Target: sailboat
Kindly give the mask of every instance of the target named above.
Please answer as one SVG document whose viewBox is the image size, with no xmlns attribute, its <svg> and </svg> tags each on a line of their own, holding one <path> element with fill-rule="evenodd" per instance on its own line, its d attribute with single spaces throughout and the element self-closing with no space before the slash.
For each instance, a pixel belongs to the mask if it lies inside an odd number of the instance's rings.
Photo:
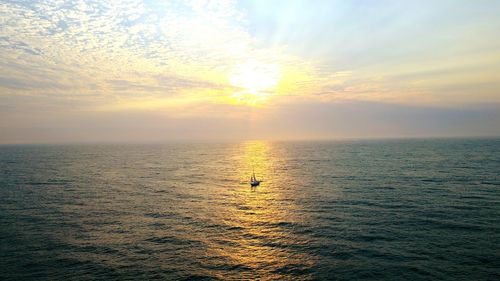
<svg viewBox="0 0 500 281">
<path fill-rule="evenodd" d="M 250 184 L 253 187 L 255 187 L 261 184 L 259 183 L 262 181 L 258 181 L 255 176 L 255 172 L 254 171 L 251 177 Z"/>
</svg>

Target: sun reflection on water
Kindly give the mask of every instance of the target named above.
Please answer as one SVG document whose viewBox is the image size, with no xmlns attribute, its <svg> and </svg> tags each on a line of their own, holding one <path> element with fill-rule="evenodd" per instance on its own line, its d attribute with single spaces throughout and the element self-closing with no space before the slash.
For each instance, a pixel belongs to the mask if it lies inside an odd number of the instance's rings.
<svg viewBox="0 0 500 281">
<path fill-rule="evenodd" d="M 287 183 L 286 174 L 273 172 L 284 156 L 273 150 L 272 143 L 261 141 L 251 141 L 241 144 L 240 151 L 242 155 L 235 164 L 235 172 L 241 180 L 239 187 L 234 189 L 232 195 L 226 198 L 231 202 L 227 202 L 222 220 L 227 227 L 232 230 L 226 237 L 220 238 L 223 244 L 227 244 L 232 246 L 214 248 L 213 256 L 223 257 L 229 265 L 241 266 L 268 279 L 279 278 L 281 269 L 286 268 L 292 264 L 300 264 L 305 267 L 311 266 L 313 262 L 311 258 L 306 256 L 302 253 L 291 249 L 304 243 L 292 231 L 295 224 L 293 216 L 290 212 L 295 208 L 292 203 L 283 204 L 283 190 L 280 184 Z M 254 189 L 250 188 L 249 181 L 253 169 L 258 179 L 263 180 L 262 184 Z M 285 200 L 289 203 L 294 200 Z M 257 277 L 253 275 L 248 277 Z"/>
<path fill-rule="evenodd" d="M 92 191 L 104 197 L 87 197 L 88 203 L 66 206 L 65 213 L 74 215 L 75 223 L 82 223 L 82 218 L 95 213 L 84 221 L 84 237 L 64 237 L 65 242 L 82 247 L 90 245 L 107 249 L 114 247 L 134 257 L 140 257 L 149 261 L 143 265 L 149 270 L 163 270 L 176 273 L 180 277 L 195 275 L 212 277 L 224 280 L 254 279 L 269 280 L 283 280 L 298 274 L 300 280 L 307 279 L 310 268 L 314 267 L 317 261 L 311 254 L 304 250 L 311 241 L 303 231 L 307 227 L 300 210 L 302 206 L 291 180 L 293 169 L 288 166 L 290 158 L 288 150 L 270 142 L 251 141 L 227 146 L 214 145 L 209 147 L 194 145 L 181 151 L 168 150 L 156 160 L 162 164 L 152 169 L 152 160 L 145 157 L 143 150 L 138 150 L 133 167 L 117 169 L 114 165 L 100 167 L 110 179 L 119 180 L 120 185 L 113 189 L 102 188 Z M 78 254 L 78 258 L 85 261 L 97 258 L 109 267 L 121 265 L 121 256 L 82 252 Z M 168 182 L 158 180 L 158 176 L 144 177 L 162 169 L 172 169 L 160 175 L 167 175 Z M 253 170 L 262 184 L 253 190 L 250 186 L 249 181 Z M 107 213 L 113 214 L 107 217 L 101 215 Z M 170 162 L 165 159 L 179 159 Z"/>
<path fill-rule="evenodd" d="M 271 165 L 269 157 L 270 145 L 268 142 L 260 141 L 251 141 L 243 143 L 243 158 L 241 162 L 238 171 L 243 179 L 245 175 L 249 179 L 252 172 L 255 172 L 258 179 L 261 180 L 269 174 L 269 170 Z"/>
</svg>

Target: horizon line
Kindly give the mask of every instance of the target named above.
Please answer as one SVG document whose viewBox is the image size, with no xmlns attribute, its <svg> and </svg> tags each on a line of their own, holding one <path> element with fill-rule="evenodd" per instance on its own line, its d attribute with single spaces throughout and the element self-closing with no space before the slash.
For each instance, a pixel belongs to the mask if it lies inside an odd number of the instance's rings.
<svg viewBox="0 0 500 281">
<path fill-rule="evenodd" d="M 185 144 L 208 143 L 219 144 L 229 143 L 260 142 L 273 142 L 277 143 L 282 142 L 331 142 L 354 141 L 378 141 L 417 140 L 457 140 L 464 139 L 462 140 L 500 139 L 500 135 L 473 135 L 469 136 L 388 136 L 347 137 L 292 138 L 285 139 L 273 138 L 268 138 L 242 139 L 199 139 L 195 138 L 185 139 L 156 140 L 138 141 L 97 141 L 74 141 L 52 142 L 10 142 L 0 143 L 0 146 L 45 145 L 128 145 L 150 145 L 173 144 L 185 143 Z"/>
</svg>

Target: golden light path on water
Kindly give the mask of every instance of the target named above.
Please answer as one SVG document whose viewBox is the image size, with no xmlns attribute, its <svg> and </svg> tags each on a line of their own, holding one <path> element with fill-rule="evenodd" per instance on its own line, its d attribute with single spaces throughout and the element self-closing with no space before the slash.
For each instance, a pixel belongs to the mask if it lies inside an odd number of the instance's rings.
<svg viewBox="0 0 500 281">
<path fill-rule="evenodd" d="M 5 238 L 0 275 L 6 280 L 32 279 L 55 280 L 217 280 L 428 280 L 488 280 L 497 273 L 497 226 L 499 194 L 491 191 L 498 187 L 497 162 L 499 140 L 454 140 L 411 140 L 323 142 L 265 142 L 140 145 L 11 146 L 0 151 L 1 163 L 11 163 L 0 181 L 7 185 L 0 189 L 0 235 Z M 262 184 L 253 190 L 248 183 L 253 167 Z M 465 255 L 442 255 L 446 253 L 461 253 Z M 481 259 L 481 271 L 477 271 Z"/>
<path fill-rule="evenodd" d="M 86 201 L 64 206 L 63 211 L 67 220 L 81 227 L 83 234 L 74 236 L 60 236 L 61 241 L 76 247 L 101 247 L 105 249 L 117 249 L 117 254 L 77 252 L 63 258 L 76 258 L 84 262 L 96 260 L 109 267 L 124 265 L 123 257 L 133 255 L 148 262 L 143 265 L 145 270 L 173 272 L 179 276 L 209 276 L 232 281 L 236 275 L 244 279 L 280 279 L 295 274 L 298 269 L 306 280 L 310 269 L 317 265 L 317 258 L 303 249 L 315 242 L 303 231 L 307 228 L 307 218 L 300 200 L 307 195 L 303 192 L 297 192 L 295 187 L 298 183 L 296 164 L 290 164 L 290 149 L 271 142 L 250 141 L 236 144 L 191 145 L 187 144 L 177 151 L 175 146 L 159 146 L 143 151 L 141 146 L 127 146 L 127 158 L 123 158 L 122 149 L 105 156 L 120 164 L 120 168 L 109 168 L 108 161 L 88 172 L 101 175 L 105 187 L 90 187 Z M 256 188 L 251 188 L 249 182 L 253 170 L 262 184 Z M 102 216 L 108 213 L 114 214 L 110 219 Z M 114 181 L 116 185 L 106 186 L 108 181 Z M 77 164 L 75 171 L 85 169 Z M 134 159 L 125 163 L 122 159 Z M 226 275 L 231 271 L 232 277 Z"/>
<path fill-rule="evenodd" d="M 213 245 L 214 256 L 225 257 L 228 263 L 249 268 L 254 273 L 249 278 L 257 276 L 256 272 L 261 273 L 266 279 L 280 278 L 279 269 L 289 267 L 296 263 L 307 267 L 313 264 L 314 260 L 302 253 L 293 251 L 290 247 L 302 245 L 308 241 L 302 241 L 287 228 L 293 227 L 296 219 L 292 213 L 296 208 L 292 200 L 286 200 L 284 187 L 292 181 L 286 174 L 275 170 L 281 170 L 285 155 L 279 155 L 284 151 L 275 151 L 271 143 L 262 141 L 250 141 L 241 144 L 239 149 L 242 153 L 234 167 L 236 177 L 241 179 L 240 187 L 233 189 L 231 194 L 226 197 L 227 204 L 219 204 L 223 209 L 219 210 L 225 225 L 236 232 L 232 231 L 229 236 L 221 239 L 228 239 L 233 246 L 228 248 L 217 245 Z M 262 181 L 261 185 L 255 188 L 251 188 L 248 182 L 253 169 L 258 179 Z"/>
</svg>

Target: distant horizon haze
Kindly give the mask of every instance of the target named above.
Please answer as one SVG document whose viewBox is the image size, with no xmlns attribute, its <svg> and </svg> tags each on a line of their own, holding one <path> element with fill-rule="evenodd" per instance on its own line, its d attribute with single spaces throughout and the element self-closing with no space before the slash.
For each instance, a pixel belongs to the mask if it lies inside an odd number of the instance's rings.
<svg viewBox="0 0 500 281">
<path fill-rule="evenodd" d="M 85 112 L 62 115 L 58 113 L 47 113 L 43 116 L 21 117 L 25 123 L 11 122 L 7 119 L 0 120 L 0 143 L 6 144 L 27 143 L 141 143 L 179 141 L 240 141 L 256 139 L 284 141 L 293 140 L 379 139 L 384 138 L 441 138 L 500 137 L 500 112 L 493 106 L 468 109 L 420 107 L 368 102 L 345 102 L 341 103 L 314 103 L 283 106 L 278 113 L 271 108 L 254 108 L 243 116 L 230 116 L 239 109 L 229 109 L 226 118 L 222 111 L 210 117 L 186 117 L 176 118 L 156 111 L 148 112 L 130 112 L 94 113 L 90 115 Z M 38 126 L 32 126 L 33 121 Z"/>
</svg>

